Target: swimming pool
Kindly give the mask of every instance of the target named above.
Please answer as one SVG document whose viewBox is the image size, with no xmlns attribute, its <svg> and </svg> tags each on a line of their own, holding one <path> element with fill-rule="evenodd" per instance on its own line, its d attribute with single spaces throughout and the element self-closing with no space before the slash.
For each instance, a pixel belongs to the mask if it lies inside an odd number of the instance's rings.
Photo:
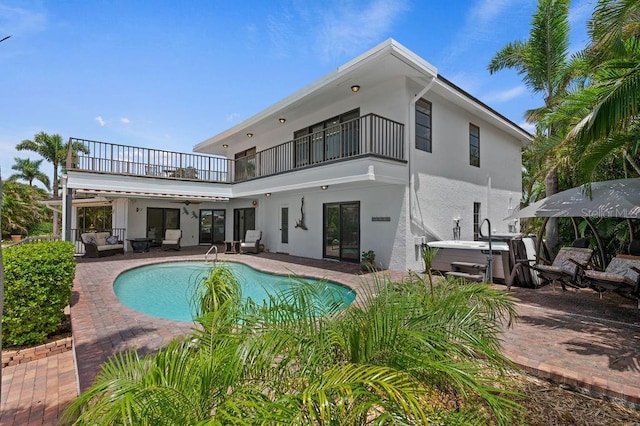
<svg viewBox="0 0 640 426">
<path fill-rule="evenodd" d="M 192 321 L 193 311 L 192 301 L 195 290 L 200 282 L 212 268 L 212 262 L 170 262 L 143 266 L 123 272 L 116 279 L 113 285 L 114 292 L 122 304 L 137 311 L 160 318 L 182 321 Z M 262 272 L 240 263 L 229 262 L 224 264 L 233 272 L 240 284 L 243 299 L 251 298 L 254 302 L 261 303 L 268 298 L 268 294 L 273 294 L 291 287 L 295 282 L 290 277 Z M 347 287 L 335 283 L 327 282 L 330 287 L 345 308 L 355 299 L 355 292 Z M 319 281 L 305 278 L 307 282 Z"/>
</svg>

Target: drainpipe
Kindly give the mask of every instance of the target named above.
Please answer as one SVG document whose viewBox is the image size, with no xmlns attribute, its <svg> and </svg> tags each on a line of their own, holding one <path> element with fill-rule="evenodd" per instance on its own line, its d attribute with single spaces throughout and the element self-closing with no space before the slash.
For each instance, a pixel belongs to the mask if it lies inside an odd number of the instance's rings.
<svg viewBox="0 0 640 426">
<path fill-rule="evenodd" d="M 408 166 L 409 188 L 409 203 L 410 227 L 413 220 L 413 197 L 415 181 L 414 176 L 412 172 L 413 156 L 415 144 L 415 134 L 414 130 L 415 126 L 415 104 L 420 99 L 431 89 L 436 77 L 432 76 L 429 81 L 418 94 L 417 94 L 410 100 L 409 107 L 407 133 L 408 147 L 407 145 L 408 153 Z M 441 239 L 435 232 L 427 227 L 429 232 Z"/>
</svg>

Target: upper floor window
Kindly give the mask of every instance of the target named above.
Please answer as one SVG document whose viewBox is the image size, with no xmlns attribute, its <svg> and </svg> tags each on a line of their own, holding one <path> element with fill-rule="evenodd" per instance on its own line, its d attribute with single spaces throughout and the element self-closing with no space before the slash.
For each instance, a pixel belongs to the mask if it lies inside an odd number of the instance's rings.
<svg viewBox="0 0 640 426">
<path fill-rule="evenodd" d="M 481 203 L 475 202 L 473 204 L 473 233 L 474 241 L 478 241 L 480 238 L 480 225 L 481 227 L 480 219 L 480 215 Z"/>
<path fill-rule="evenodd" d="M 416 122 L 415 127 L 415 137 L 416 149 L 422 150 L 428 152 L 432 152 L 432 104 L 424 99 L 421 99 L 416 102 L 415 113 L 415 118 Z"/>
<path fill-rule="evenodd" d="M 469 145 L 470 161 L 470 165 L 480 167 L 480 131 L 479 127 L 469 123 Z"/>
</svg>

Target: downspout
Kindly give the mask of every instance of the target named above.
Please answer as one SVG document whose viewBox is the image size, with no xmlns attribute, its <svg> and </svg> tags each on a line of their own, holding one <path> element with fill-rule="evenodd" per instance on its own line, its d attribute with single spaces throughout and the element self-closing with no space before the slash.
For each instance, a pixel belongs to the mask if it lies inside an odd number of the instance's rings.
<svg viewBox="0 0 640 426">
<path fill-rule="evenodd" d="M 415 180 L 412 172 L 413 156 L 415 144 L 415 103 L 419 100 L 431 89 L 436 77 L 432 76 L 429 81 L 422 90 L 411 99 L 409 105 L 408 124 L 407 132 L 408 136 L 407 140 L 409 142 L 407 146 L 408 152 L 408 167 L 409 189 L 409 209 L 410 227 L 413 222 L 413 196 L 415 184 Z M 437 233 L 427 227 L 423 224 L 423 225 L 431 234 L 436 236 L 440 239 L 442 239 Z"/>
</svg>

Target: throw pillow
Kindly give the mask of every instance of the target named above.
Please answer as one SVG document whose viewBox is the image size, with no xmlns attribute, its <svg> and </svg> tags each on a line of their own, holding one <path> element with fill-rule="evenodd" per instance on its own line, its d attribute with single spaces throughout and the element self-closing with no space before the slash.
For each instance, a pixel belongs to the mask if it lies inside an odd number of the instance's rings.
<svg viewBox="0 0 640 426">
<path fill-rule="evenodd" d="M 96 238 L 93 236 L 87 236 L 86 239 L 85 243 L 90 244 L 96 244 Z"/>
<path fill-rule="evenodd" d="M 114 245 L 118 243 L 118 238 L 115 236 L 112 235 L 106 238 L 106 243 L 109 245 Z"/>
</svg>

